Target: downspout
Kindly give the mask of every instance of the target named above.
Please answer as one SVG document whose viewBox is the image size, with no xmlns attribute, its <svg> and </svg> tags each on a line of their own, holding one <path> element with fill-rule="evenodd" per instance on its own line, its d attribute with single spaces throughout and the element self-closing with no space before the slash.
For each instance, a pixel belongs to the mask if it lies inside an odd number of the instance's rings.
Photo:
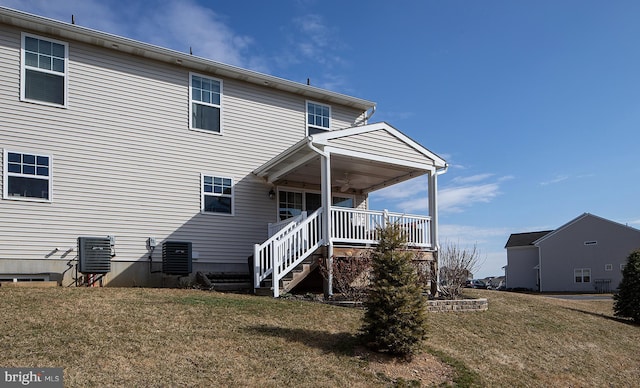
<svg viewBox="0 0 640 388">
<path fill-rule="evenodd" d="M 445 166 L 439 169 L 436 169 L 436 173 L 437 175 L 441 175 L 447 172 L 449 167 L 449 164 L 447 163 L 445 163 Z"/>
<path fill-rule="evenodd" d="M 319 149 L 313 145 L 313 136 L 308 136 L 307 139 L 307 145 L 310 149 L 319 154 L 328 158 L 329 156 L 329 154 L 324 151 Z"/>
<path fill-rule="evenodd" d="M 307 146 L 313 151 L 321 155 L 321 186 L 323 202 L 323 206 L 324 211 L 322 220 L 323 224 L 323 233 L 326 240 L 327 253 L 326 262 L 328 270 L 326 287 L 325 290 L 325 297 L 328 298 L 332 297 L 333 293 L 333 246 L 331 242 L 331 222 L 330 218 L 331 204 L 331 192 L 330 153 L 321 150 L 313 145 L 313 136 L 307 136 Z"/>
<path fill-rule="evenodd" d="M 371 113 L 366 115 L 363 121 L 365 125 L 368 124 L 369 119 L 375 114 L 376 110 L 376 105 L 374 105 L 371 110 Z"/>
</svg>

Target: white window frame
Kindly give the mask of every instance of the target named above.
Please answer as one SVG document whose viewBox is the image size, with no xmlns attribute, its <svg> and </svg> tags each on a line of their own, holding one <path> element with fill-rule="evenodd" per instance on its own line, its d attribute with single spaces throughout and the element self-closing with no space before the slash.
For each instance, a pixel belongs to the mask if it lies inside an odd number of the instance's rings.
<svg viewBox="0 0 640 388">
<path fill-rule="evenodd" d="M 605 271 L 612 271 L 613 269 L 613 264 L 605 264 Z"/>
<path fill-rule="evenodd" d="M 189 83 L 189 129 L 192 130 L 212 134 L 221 135 L 223 134 L 224 112 L 223 106 L 224 102 L 224 89 L 223 80 L 221 79 L 193 72 L 190 72 L 188 81 Z M 208 103 L 200 101 L 193 101 L 192 83 L 192 79 L 194 76 L 208 79 L 219 83 L 220 87 L 220 104 Z M 218 108 L 220 112 L 219 115 L 220 122 L 219 131 L 215 131 L 194 127 L 193 118 L 193 103 L 195 103 L 207 106 Z"/>
<path fill-rule="evenodd" d="M 4 149 L 3 152 L 3 199 L 10 200 L 34 202 L 38 202 L 51 203 L 53 198 L 52 186 L 53 176 L 53 159 L 51 155 L 39 152 L 23 151 Z M 48 176 L 46 177 L 39 175 L 17 173 L 9 172 L 8 169 L 8 154 L 10 153 L 34 155 L 36 157 L 47 157 L 49 161 L 48 172 Z M 48 198 L 23 197 L 9 196 L 9 177 L 19 177 L 35 179 L 48 180 Z"/>
<path fill-rule="evenodd" d="M 69 58 L 68 51 L 69 53 L 68 43 L 50 38 L 22 32 L 21 37 L 21 67 L 20 90 L 20 100 L 26 102 L 62 108 L 67 108 L 68 104 L 68 88 Z M 26 65 L 26 38 L 28 37 L 63 45 L 65 50 L 64 63 L 64 72 L 62 73 L 57 71 L 38 68 Z M 26 73 L 27 69 L 44 73 L 62 76 L 64 80 L 63 85 L 64 100 L 63 104 L 58 104 L 40 100 L 27 98 L 25 89 L 26 87 Z"/>
<path fill-rule="evenodd" d="M 280 222 L 280 196 L 281 192 L 287 192 L 300 193 L 302 196 L 302 211 L 307 211 L 306 195 L 304 195 L 308 193 L 313 194 L 321 194 L 321 191 L 313 190 L 307 190 L 296 188 L 292 188 L 283 186 L 278 188 L 276 195 L 276 204 L 277 218 Z M 335 197 L 343 198 L 348 198 L 352 199 L 353 206 L 352 209 L 357 209 L 356 201 L 356 197 L 354 194 L 350 194 L 339 192 L 332 191 L 332 204 Z"/>
<path fill-rule="evenodd" d="M 574 273 L 573 277 L 574 279 L 574 283 L 582 283 L 580 284 L 588 283 L 592 283 L 592 277 L 591 268 L 574 268 Z M 589 281 L 587 282 L 583 279 L 587 276 L 589 277 Z M 576 278 L 579 276 L 581 280 L 577 282 Z"/>
<path fill-rule="evenodd" d="M 320 103 L 315 101 L 307 100 L 305 103 L 305 113 L 306 133 L 308 137 L 310 134 L 309 129 L 312 128 L 318 129 L 322 131 L 331 131 L 332 115 L 332 110 L 331 106 L 326 104 Z M 329 122 L 327 127 L 315 125 L 316 124 L 309 124 L 309 104 L 312 104 L 320 106 L 324 108 L 328 108 L 328 118 Z"/>
<path fill-rule="evenodd" d="M 213 215 L 222 216 L 235 216 L 235 181 L 233 177 L 227 176 L 223 174 L 213 173 L 201 173 L 200 182 L 201 203 L 200 206 L 201 214 Z M 225 197 L 231 199 L 231 213 L 205 211 L 205 196 Z M 225 179 L 231 180 L 231 194 L 205 192 L 205 177 Z"/>
</svg>

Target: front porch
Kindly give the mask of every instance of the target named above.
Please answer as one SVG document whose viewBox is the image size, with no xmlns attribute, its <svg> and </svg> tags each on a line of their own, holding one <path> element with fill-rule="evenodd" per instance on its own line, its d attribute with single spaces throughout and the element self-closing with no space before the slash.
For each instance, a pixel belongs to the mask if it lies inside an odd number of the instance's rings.
<svg viewBox="0 0 640 388">
<path fill-rule="evenodd" d="M 379 123 L 315 134 L 304 139 L 253 172 L 278 191 L 279 222 L 269 224 L 269 237 L 265 242 L 254 246 L 254 288 L 269 287 L 276 298 L 280 291 L 280 280 L 309 257 L 320 254 L 330 263 L 334 256 L 334 246 L 368 247 L 376 245 L 379 239 L 379 229 L 390 223 L 399 224 L 405 231 L 409 247 L 428 252 L 437 252 L 437 176 L 446 170 L 446 163 L 439 157 L 413 141 L 386 123 Z M 370 193 L 423 175 L 427 175 L 428 215 L 410 215 L 402 213 L 368 209 L 368 197 Z M 324 294 L 332 295 L 332 278 L 329 272 Z M 264 280 L 271 279 L 269 286 Z"/>
</svg>

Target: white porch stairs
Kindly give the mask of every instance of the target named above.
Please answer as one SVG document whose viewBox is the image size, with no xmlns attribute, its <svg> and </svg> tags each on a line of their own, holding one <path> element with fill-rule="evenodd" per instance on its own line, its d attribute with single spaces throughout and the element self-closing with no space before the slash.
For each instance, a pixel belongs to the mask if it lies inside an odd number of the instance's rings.
<svg viewBox="0 0 640 388">
<path fill-rule="evenodd" d="M 303 281 L 319 266 L 318 262 L 324 255 L 321 253 L 314 253 L 299 264 L 290 272 L 283 277 L 279 282 L 279 294 L 287 293 L 291 291 Z M 269 296 L 273 295 L 273 282 L 271 276 L 270 276 L 263 280 L 261 286 L 255 290 L 255 295 L 265 296 Z M 323 249 L 319 247 L 318 252 L 321 252 Z"/>
<path fill-rule="evenodd" d="M 275 297 L 279 296 L 281 292 L 288 292 L 310 274 L 318 266 L 318 258 L 322 256 L 320 253 L 325 241 L 322 237 L 322 218 L 323 210 L 321 208 L 307 217 L 305 212 L 300 216 L 280 225 L 279 230 L 263 243 L 254 245 L 254 287 L 256 294 L 271 294 Z"/>
<path fill-rule="evenodd" d="M 322 207 L 308 216 L 304 212 L 298 216 L 270 226 L 269 233 L 271 237 L 263 243 L 254 245 L 253 266 L 253 288 L 257 294 L 272 294 L 277 297 L 283 292 L 289 292 L 312 272 L 317 267 L 319 258 L 327 256 L 326 248 L 328 243 L 353 244 L 360 246 L 375 246 L 379 240 L 380 228 L 390 223 L 401 225 L 406 233 L 408 246 L 424 250 L 432 249 L 432 226 L 430 217 L 378 211 L 331 207 L 329 216 L 331 228 L 325 228 L 325 215 Z"/>
</svg>

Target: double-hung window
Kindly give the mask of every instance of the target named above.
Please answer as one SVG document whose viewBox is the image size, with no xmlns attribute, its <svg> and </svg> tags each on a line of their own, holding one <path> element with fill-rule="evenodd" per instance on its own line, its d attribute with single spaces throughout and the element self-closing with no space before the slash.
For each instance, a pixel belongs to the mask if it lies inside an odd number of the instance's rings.
<svg viewBox="0 0 640 388">
<path fill-rule="evenodd" d="M 204 213 L 215 213 L 232 215 L 234 210 L 233 201 L 233 179 L 229 177 L 201 174 L 201 211 Z"/>
<path fill-rule="evenodd" d="M 15 199 L 41 201 L 51 201 L 51 196 L 52 171 L 51 164 L 51 157 L 47 155 L 41 155 L 30 153 L 24 153 L 5 150 L 3 157 L 4 163 L 3 198 L 8 199 Z"/>
<path fill-rule="evenodd" d="M 590 283 L 591 281 L 591 269 L 589 268 L 576 268 L 578 269 L 574 269 L 574 275 L 575 283 Z"/>
<path fill-rule="evenodd" d="M 307 131 L 308 135 L 312 135 L 318 133 L 330 130 L 330 123 L 331 111 L 330 106 L 308 101 L 307 104 Z"/>
<path fill-rule="evenodd" d="M 209 131 L 217 133 L 221 133 L 222 84 L 221 80 L 211 78 L 191 73 L 190 76 L 190 128 Z"/>
<path fill-rule="evenodd" d="M 46 38 L 30 35 L 22 33 L 21 65 L 21 100 L 42 103 L 57 106 L 66 106 L 67 96 L 66 90 L 68 66 L 68 44 Z"/>
</svg>

